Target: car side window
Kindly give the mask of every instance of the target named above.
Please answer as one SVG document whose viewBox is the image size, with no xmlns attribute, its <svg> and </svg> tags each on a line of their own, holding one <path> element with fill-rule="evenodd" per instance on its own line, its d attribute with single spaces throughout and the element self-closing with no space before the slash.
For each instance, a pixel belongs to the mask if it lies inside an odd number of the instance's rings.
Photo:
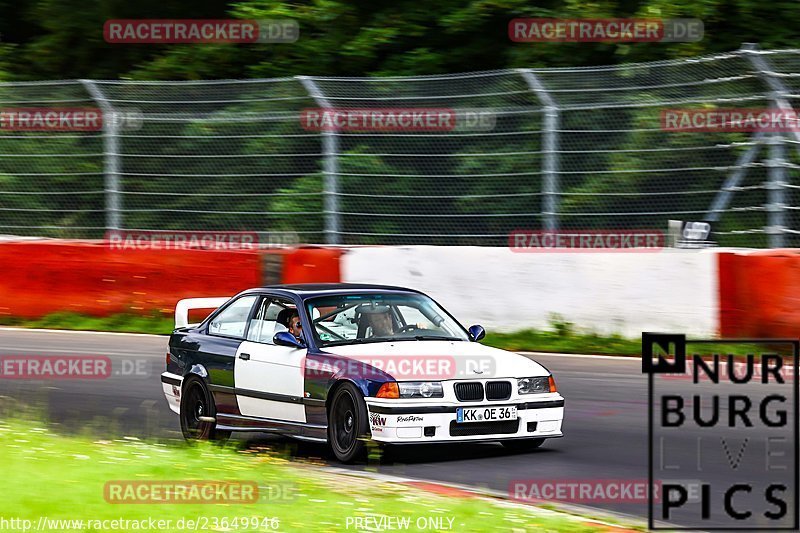
<svg viewBox="0 0 800 533">
<path fill-rule="evenodd" d="M 274 344 L 273 339 L 275 334 L 281 331 L 288 331 L 285 325 L 279 321 L 282 314 L 287 315 L 281 312 L 288 309 L 295 309 L 294 303 L 288 300 L 268 297 L 264 297 L 259 304 L 259 308 L 251 321 L 246 340 L 250 341 L 268 344 Z"/>
<path fill-rule="evenodd" d="M 320 339 L 324 341 L 333 341 L 349 339 L 355 339 L 358 334 L 358 318 L 356 315 L 356 309 L 357 305 L 349 305 L 340 309 L 335 306 L 327 306 L 319 307 L 309 304 L 308 311 L 312 318 L 312 323 Z"/>
<path fill-rule="evenodd" d="M 232 303 L 210 321 L 208 330 L 209 334 L 216 335 L 243 338 L 248 317 L 251 309 L 257 297 L 255 294 L 251 296 L 243 296 Z"/>
</svg>

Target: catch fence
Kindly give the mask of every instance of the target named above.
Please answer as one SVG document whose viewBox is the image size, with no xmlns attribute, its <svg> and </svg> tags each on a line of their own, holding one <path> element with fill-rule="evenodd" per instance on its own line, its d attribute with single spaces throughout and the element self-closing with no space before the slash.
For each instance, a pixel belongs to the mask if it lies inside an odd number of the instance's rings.
<svg viewBox="0 0 800 533">
<path fill-rule="evenodd" d="M 305 243 L 362 244 L 508 245 L 508 234 L 516 230 L 557 230 L 667 229 L 669 220 L 711 221 L 717 243 L 730 246 L 775 247 L 800 245 L 800 182 L 798 178 L 800 139 L 797 131 L 667 131 L 664 110 L 768 108 L 789 112 L 800 97 L 800 50 L 764 50 L 747 46 L 734 52 L 705 57 L 603 67 L 519 69 L 432 76 L 349 78 L 314 77 L 180 82 L 75 80 L 0 83 L 0 112 L 95 108 L 103 113 L 102 128 L 42 129 L 4 125 L 0 129 L 0 234 L 99 239 L 109 230 L 256 231 L 278 242 L 282 236 Z M 445 114 L 437 124 L 389 124 L 391 114 L 400 111 Z M 370 126 L 348 124 L 342 114 L 374 119 Z M 326 128 L 310 121 L 309 112 L 335 118 Z"/>
</svg>

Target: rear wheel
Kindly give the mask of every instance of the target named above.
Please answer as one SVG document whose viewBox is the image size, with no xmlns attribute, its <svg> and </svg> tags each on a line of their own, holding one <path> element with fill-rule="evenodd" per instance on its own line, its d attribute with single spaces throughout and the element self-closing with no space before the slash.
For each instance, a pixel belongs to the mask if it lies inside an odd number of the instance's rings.
<svg viewBox="0 0 800 533">
<path fill-rule="evenodd" d="M 330 447 L 338 460 L 345 463 L 351 463 L 363 457 L 366 449 L 365 442 L 369 434 L 367 411 L 363 396 L 357 388 L 350 383 L 344 383 L 341 387 L 337 388 L 331 400 L 328 419 L 328 438 Z"/>
<path fill-rule="evenodd" d="M 545 440 L 542 438 L 535 438 L 533 439 L 521 439 L 502 441 L 501 442 L 504 447 L 512 451 L 522 452 L 532 450 L 541 447 Z"/>
<path fill-rule="evenodd" d="M 217 430 L 215 421 L 210 421 L 216 417 L 216 407 L 212 396 L 202 379 L 195 377 L 189 377 L 184 385 L 181 398 L 180 413 L 181 428 L 184 438 L 190 441 L 197 440 L 206 440 L 225 441 L 231 435 L 230 431 Z"/>
</svg>

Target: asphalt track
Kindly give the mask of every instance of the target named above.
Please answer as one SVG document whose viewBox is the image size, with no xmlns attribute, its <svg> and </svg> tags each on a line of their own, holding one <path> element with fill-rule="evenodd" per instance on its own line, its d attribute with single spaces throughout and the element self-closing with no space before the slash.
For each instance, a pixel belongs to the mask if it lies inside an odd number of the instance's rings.
<svg viewBox="0 0 800 533">
<path fill-rule="evenodd" d="M 506 492 L 514 480 L 593 481 L 601 480 L 646 481 L 648 476 L 647 414 L 647 382 L 638 359 L 538 354 L 533 356 L 553 372 L 560 391 L 566 399 L 566 413 L 563 428 L 564 438 L 548 440 L 542 448 L 528 453 L 513 453 L 496 444 L 418 446 L 397 448 L 377 464 L 369 464 L 380 473 L 481 487 Z M 154 336 L 41 331 L 0 328 L 0 355 L 101 355 L 111 357 L 113 373 L 108 379 L 43 381 L 0 379 L 0 412 L 21 409 L 34 410 L 29 416 L 45 416 L 65 433 L 90 431 L 98 434 L 127 435 L 163 440 L 181 437 L 177 417 L 169 410 L 161 391 L 159 376 L 163 368 L 167 338 Z M 716 441 L 704 460 L 726 460 L 718 439 L 721 434 L 688 430 L 671 433 L 666 449 L 667 462 L 686 468 L 696 455 L 697 439 Z M 261 434 L 243 434 L 241 444 L 274 447 L 288 452 L 298 459 L 327 457 L 324 447 Z M 765 483 L 777 474 L 764 467 L 765 451 L 752 448 L 744 451 L 735 474 L 746 480 Z M 643 501 L 580 501 L 576 503 L 646 518 L 648 505 Z M 739 452 L 741 444 L 731 436 L 728 461 Z M 712 518 L 722 512 L 719 498 L 712 503 Z M 689 387 L 683 380 L 671 380 L 670 387 Z M 697 479 L 677 470 L 673 479 Z M 716 474 L 709 473 L 703 479 L 713 481 Z M 752 501 L 756 511 L 762 511 L 757 500 Z M 368 468 L 364 465 L 346 468 Z"/>
</svg>

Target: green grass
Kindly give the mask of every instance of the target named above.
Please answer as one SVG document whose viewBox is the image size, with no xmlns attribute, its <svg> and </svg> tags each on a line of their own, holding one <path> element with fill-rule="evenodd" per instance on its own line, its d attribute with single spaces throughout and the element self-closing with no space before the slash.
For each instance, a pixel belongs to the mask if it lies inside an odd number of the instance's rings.
<svg viewBox="0 0 800 533">
<path fill-rule="evenodd" d="M 487 333 L 484 344 L 511 351 L 530 351 L 603 355 L 616 355 L 641 357 L 641 339 L 630 339 L 615 335 L 604 336 L 592 333 L 576 333 L 562 334 L 557 331 L 525 330 L 512 333 Z M 687 341 L 687 355 L 697 354 L 706 357 L 714 353 L 744 356 L 748 354 L 779 353 L 787 357 L 791 356 L 790 348 L 786 345 L 727 344 L 723 343 L 691 343 L 691 336 Z"/>
<path fill-rule="evenodd" d="M 455 531 L 601 531 L 604 527 L 530 506 L 509 506 L 496 499 L 443 496 L 403 484 L 375 481 L 323 472 L 309 464 L 290 463 L 284 458 L 258 450 L 240 450 L 230 446 L 151 443 L 131 438 L 100 440 L 82 436 L 65 436 L 54 433 L 44 425 L 16 420 L 0 420 L 0 457 L 4 487 L 0 505 L 0 519 L 28 520 L 35 528 L 41 517 L 51 520 L 172 520 L 162 531 L 181 531 L 178 520 L 201 520 L 213 531 L 336 531 L 348 529 L 348 517 L 352 518 L 349 529 L 357 531 L 355 519 L 384 516 L 411 520 L 412 527 L 419 519 L 440 518 Z M 257 483 L 261 497 L 250 503 L 150 503 L 146 504 L 110 503 L 103 497 L 106 482 L 130 481 L 178 481 L 197 480 Z M 279 528 L 264 527 L 263 518 L 278 520 Z M 69 528 L 50 521 L 47 530 L 60 531 Z M 68 529 L 79 531 L 93 530 L 87 521 L 81 527 Z M 0 530 L 11 528 L 0 521 Z M 130 525 L 115 530 L 134 530 Z"/>
<path fill-rule="evenodd" d="M 637 356 L 641 355 L 641 339 L 630 339 L 615 335 L 603 335 L 592 333 L 575 333 L 563 334 L 557 331 L 531 329 L 510 333 L 497 333 L 489 332 L 482 343 L 491 346 L 507 350 L 518 351 L 538 351 L 545 352 L 618 355 Z"/>
<path fill-rule="evenodd" d="M 30 328 L 40 328 L 74 330 L 162 334 L 169 334 L 174 328 L 174 317 L 156 312 L 146 315 L 123 313 L 102 317 L 98 317 L 69 312 L 60 312 L 47 315 L 37 319 L 28 319 L 13 317 L 0 317 L 0 325 Z"/>
<path fill-rule="evenodd" d="M 553 314 L 550 321 L 550 329 L 546 330 L 531 329 L 510 333 L 498 333 L 488 332 L 483 343 L 498 348 L 515 351 L 535 351 L 559 353 L 573 353 L 603 355 L 641 356 L 641 338 L 632 339 L 617 335 L 604 335 L 589 331 L 582 331 L 576 328 L 574 324 L 565 321 L 558 315 Z M 691 336 L 687 342 L 687 355 L 698 354 L 705 357 L 713 353 L 741 355 L 756 353 L 775 352 L 790 356 L 787 345 L 775 346 L 750 344 L 692 343 Z"/>
</svg>

